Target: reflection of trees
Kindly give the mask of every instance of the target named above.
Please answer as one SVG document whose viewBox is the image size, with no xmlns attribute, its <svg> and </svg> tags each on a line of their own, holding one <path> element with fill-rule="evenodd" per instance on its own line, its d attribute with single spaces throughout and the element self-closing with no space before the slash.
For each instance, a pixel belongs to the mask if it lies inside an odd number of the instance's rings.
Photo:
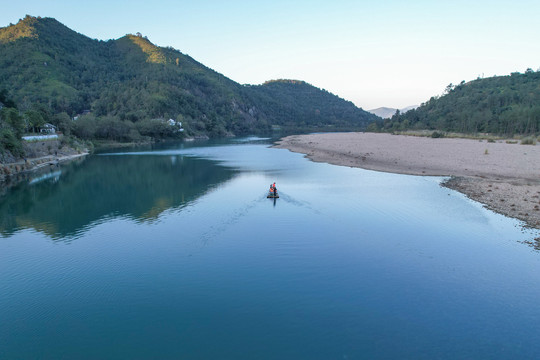
<svg viewBox="0 0 540 360">
<path fill-rule="evenodd" d="M 7 237 L 19 228 L 31 228 L 56 238 L 75 234 L 93 222 L 108 216 L 126 216 L 142 221 L 156 219 L 164 210 L 184 206 L 203 194 L 215 185 L 228 180 L 233 176 L 233 171 L 216 165 L 213 161 L 175 156 L 98 156 L 90 157 L 82 164 L 69 164 L 58 181 L 45 181 L 34 185 L 20 184 L 3 196 L 0 205 L 0 233 Z"/>
</svg>

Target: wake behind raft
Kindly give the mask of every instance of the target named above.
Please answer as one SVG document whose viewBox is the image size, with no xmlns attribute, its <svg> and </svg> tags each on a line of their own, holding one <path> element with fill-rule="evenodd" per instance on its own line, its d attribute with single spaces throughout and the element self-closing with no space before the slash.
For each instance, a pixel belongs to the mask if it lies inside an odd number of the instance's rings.
<svg viewBox="0 0 540 360">
<path fill-rule="evenodd" d="M 270 188 L 268 193 L 267 198 L 279 198 L 279 197 L 275 183 L 274 183 L 270 185 Z"/>
</svg>

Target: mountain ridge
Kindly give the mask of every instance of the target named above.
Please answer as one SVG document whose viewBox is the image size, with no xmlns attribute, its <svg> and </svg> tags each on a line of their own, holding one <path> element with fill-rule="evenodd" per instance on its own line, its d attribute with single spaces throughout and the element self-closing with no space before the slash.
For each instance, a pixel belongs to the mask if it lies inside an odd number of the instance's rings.
<svg viewBox="0 0 540 360">
<path fill-rule="evenodd" d="M 255 132 L 270 131 L 273 125 L 298 130 L 326 128 L 330 130 L 340 128 L 363 129 L 377 117 L 358 108 L 351 108 L 351 103 L 306 83 L 299 87 L 294 81 L 280 85 L 295 98 L 294 107 L 275 100 L 278 95 L 270 90 L 271 85 L 241 85 L 175 49 L 157 46 L 140 34 L 129 34 L 114 40 L 95 40 L 74 31 L 52 18 L 39 18 L 27 16 L 16 24 L 0 29 L 0 67 L 0 89 L 5 88 L 23 111 L 37 107 L 43 117 L 53 118 L 55 114 L 64 113 L 72 117 L 88 109 L 96 119 L 94 125 L 100 127 L 98 119 L 110 117 L 135 124 L 152 119 L 174 119 L 183 123 L 187 134 L 217 136 Z M 314 109 L 310 96 L 317 96 L 319 100 L 318 109 Z M 305 121 L 319 110 L 318 121 Z M 292 115 L 303 119 L 298 125 Z"/>
</svg>

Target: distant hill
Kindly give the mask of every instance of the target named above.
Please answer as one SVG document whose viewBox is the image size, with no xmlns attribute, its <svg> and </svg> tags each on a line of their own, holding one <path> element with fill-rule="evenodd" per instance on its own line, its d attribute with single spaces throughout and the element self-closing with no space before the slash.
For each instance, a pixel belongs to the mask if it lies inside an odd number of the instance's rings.
<svg viewBox="0 0 540 360">
<path fill-rule="evenodd" d="M 173 119 L 182 122 L 187 134 L 217 136 L 269 131 L 274 124 L 284 128 L 308 130 L 322 127 L 332 129 L 347 128 L 362 129 L 376 117 L 334 95 L 303 82 L 279 82 L 256 86 L 242 86 L 175 49 L 156 46 L 140 34 L 130 34 L 116 40 L 102 41 L 91 39 L 68 28 L 54 19 L 27 16 L 16 24 L 0 29 L 0 90 L 5 89 L 22 114 L 33 109 L 46 121 L 59 123 L 61 130 L 70 131 L 83 138 L 110 138 L 129 140 L 140 135 L 160 136 L 160 129 L 155 129 L 159 124 L 151 119 Z M 64 121 L 68 117 L 83 113 L 90 113 L 85 120 L 74 124 Z M 64 114 L 61 122 L 56 114 Z"/>
<path fill-rule="evenodd" d="M 378 116 L 379 117 L 383 118 L 383 119 L 392 117 L 396 112 L 399 109 L 393 108 L 383 107 L 379 107 L 379 108 L 368 110 L 367 111 Z"/>
<path fill-rule="evenodd" d="M 281 80 L 268 81 L 261 85 L 248 86 L 249 92 L 254 102 L 258 104 L 261 111 L 272 116 L 274 122 L 288 127 L 309 128 L 327 128 L 331 127 L 346 128 L 365 128 L 370 122 L 375 121 L 377 117 L 357 107 L 351 102 L 340 98 L 324 90 L 319 89 L 303 81 L 295 80 Z"/>
<path fill-rule="evenodd" d="M 367 110 L 367 111 L 380 117 L 384 119 L 391 118 L 399 109 L 400 113 L 404 113 L 410 110 L 414 109 L 418 107 L 418 105 L 413 105 L 401 109 L 384 107 L 380 107 L 375 109 Z"/>
<path fill-rule="evenodd" d="M 540 72 L 529 69 L 524 73 L 515 72 L 510 75 L 478 79 L 467 83 L 463 81 L 458 85 L 451 84 L 447 87 L 444 95 L 440 97 L 433 97 L 427 102 L 415 109 L 391 118 L 391 120 L 379 121 L 375 124 L 370 125 L 370 129 L 393 130 L 424 129 L 465 133 L 488 133 L 506 135 L 512 135 L 516 134 L 527 135 L 540 134 Z"/>
</svg>

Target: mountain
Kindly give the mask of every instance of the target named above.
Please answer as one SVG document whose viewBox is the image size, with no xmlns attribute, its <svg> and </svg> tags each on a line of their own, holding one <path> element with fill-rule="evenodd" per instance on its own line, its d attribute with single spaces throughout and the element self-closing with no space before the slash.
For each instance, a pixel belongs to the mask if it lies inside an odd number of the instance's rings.
<svg viewBox="0 0 540 360">
<path fill-rule="evenodd" d="M 156 46 L 140 34 L 125 36 L 116 40 L 100 41 L 91 39 L 68 28 L 55 19 L 26 16 L 15 25 L 0 28 L 0 90 L 6 89 L 9 96 L 18 106 L 20 112 L 34 111 L 34 118 L 56 123 L 66 132 L 70 131 L 83 138 L 112 138 L 128 140 L 139 135 L 160 136 L 163 123 L 152 119 L 174 119 L 182 122 L 187 134 L 204 134 L 212 136 L 268 131 L 276 124 L 283 128 L 308 130 L 318 128 L 349 128 L 362 129 L 376 118 L 335 95 L 303 82 L 271 82 L 258 86 L 243 86 L 220 74 L 175 49 Z M 71 124 L 65 119 L 84 113 L 90 113 L 85 120 Z"/>
<path fill-rule="evenodd" d="M 418 107 L 418 105 L 413 105 L 400 109 L 384 107 L 380 107 L 375 109 L 367 110 L 367 111 L 380 117 L 384 119 L 386 119 L 391 118 L 399 109 L 400 113 L 404 113 L 410 110 L 414 109 Z"/>
<path fill-rule="evenodd" d="M 458 85 L 448 85 L 444 95 L 440 97 L 433 97 L 427 102 L 415 109 L 391 118 L 384 122 L 380 121 L 370 126 L 371 129 L 390 130 L 424 129 L 465 133 L 490 133 L 510 136 L 515 134 L 526 135 L 540 134 L 540 72 L 528 69 L 523 73 L 516 72 L 506 76 L 497 76 L 489 78 L 481 78 L 468 82 L 463 81 Z"/>
</svg>

